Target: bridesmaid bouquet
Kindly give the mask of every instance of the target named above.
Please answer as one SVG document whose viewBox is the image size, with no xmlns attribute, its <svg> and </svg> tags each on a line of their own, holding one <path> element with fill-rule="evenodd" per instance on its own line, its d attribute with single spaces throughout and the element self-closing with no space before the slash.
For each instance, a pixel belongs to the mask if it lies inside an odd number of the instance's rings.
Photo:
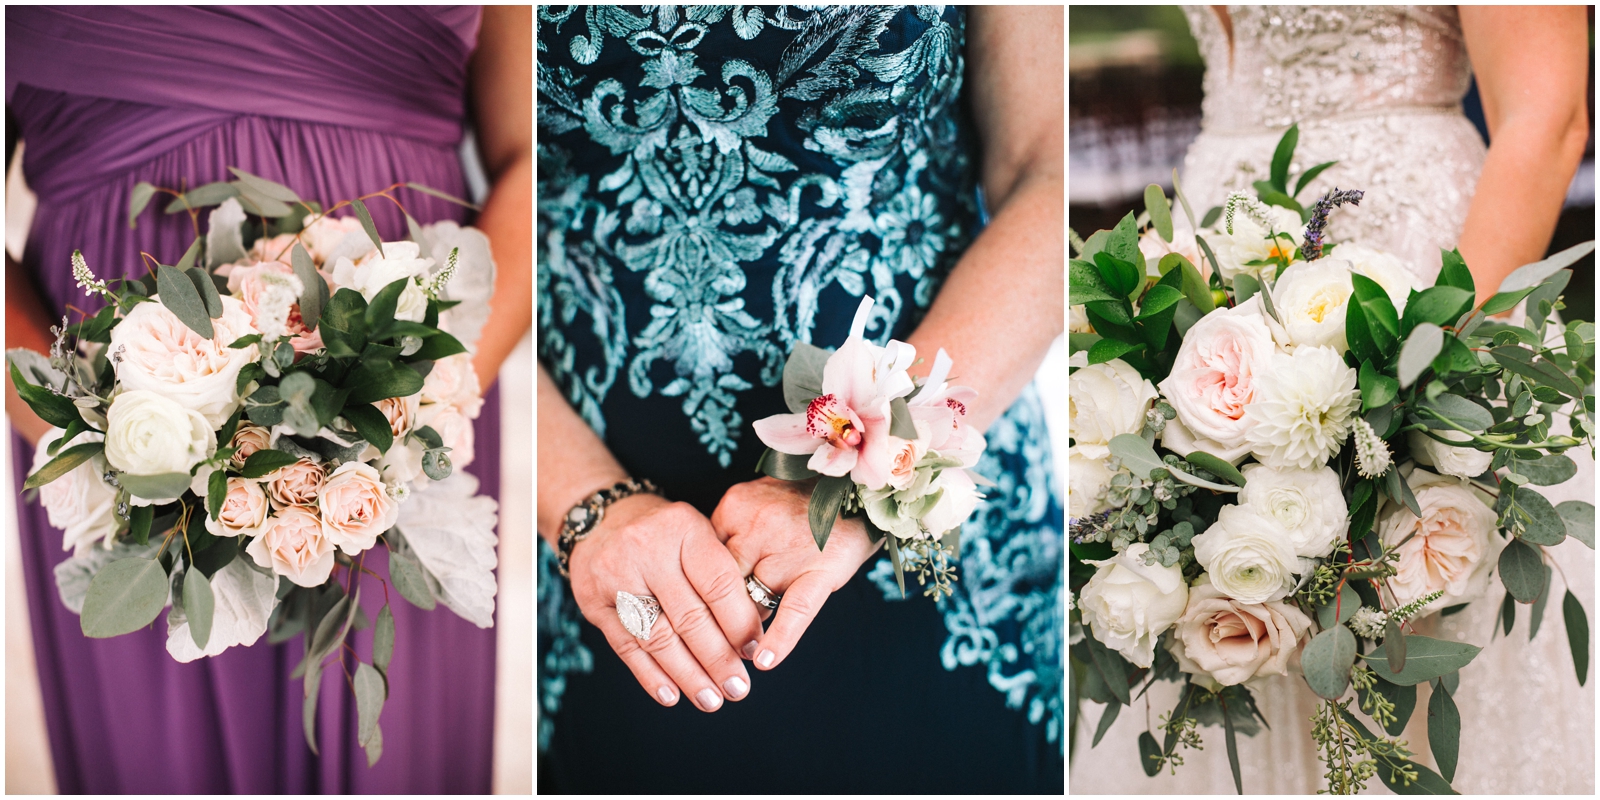
<svg viewBox="0 0 1600 800">
<path fill-rule="evenodd" d="M 953 362 L 941 348 L 929 377 L 919 383 L 906 372 L 918 359 L 912 345 L 893 340 L 881 348 L 863 338 L 874 300 L 868 296 L 859 307 L 846 340 L 834 353 L 800 342 L 788 358 L 783 375 L 783 392 L 790 412 L 755 421 L 754 431 L 767 447 L 756 469 L 778 480 L 817 480 L 810 498 L 809 521 L 817 546 L 822 550 L 840 513 L 862 514 L 872 542 L 885 541 L 902 594 L 905 574 L 915 571 L 928 596 L 950 595 L 961 527 L 981 499 L 976 484 L 994 485 L 972 470 L 986 447 L 984 437 L 965 424 L 966 404 L 976 397 L 976 390 L 947 383 Z"/>
<path fill-rule="evenodd" d="M 1474 282 L 1459 252 L 1445 252 L 1435 285 L 1419 287 L 1399 259 L 1360 246 L 1325 242 L 1327 214 L 1362 194 L 1332 190 L 1307 209 L 1293 198 L 1326 164 L 1306 170 L 1291 194 L 1287 175 L 1298 131 L 1290 128 L 1255 194 L 1235 193 L 1198 228 L 1174 172 L 1176 196 L 1197 236 L 1175 239 L 1170 204 L 1159 186 L 1148 187 L 1145 242 L 1133 216 L 1076 244 L 1069 267 L 1072 310 L 1069 481 L 1073 726 L 1080 697 L 1107 704 L 1092 744 L 1097 744 L 1121 710 L 1158 679 L 1182 683 L 1179 703 L 1138 741 L 1147 775 L 1183 763 L 1178 747 L 1199 747 L 1198 724 L 1223 726 L 1236 787 L 1242 790 L 1234 736 L 1265 724 L 1249 688 L 1270 675 L 1298 673 L 1322 702 L 1309 731 L 1327 763 L 1329 791 L 1353 794 L 1373 775 L 1397 793 L 1452 793 L 1461 721 L 1451 696 L 1480 646 L 1417 635 L 1413 625 L 1426 614 L 1454 614 L 1486 593 L 1492 574 L 1506 587 L 1501 623 L 1509 636 L 1516 603 L 1533 604 L 1533 634 L 1550 599 L 1551 547 L 1571 536 L 1594 548 L 1594 505 L 1584 501 L 1549 502 L 1535 487 L 1563 483 L 1577 472 L 1568 449 L 1594 446 L 1595 324 L 1554 320 L 1573 262 L 1595 249 L 1592 241 L 1516 270 L 1484 303 L 1474 306 Z M 1398 736 L 1414 711 L 1421 683 L 1430 683 L 1429 740 L 1439 773 L 1415 762 Z M 1588 625 L 1581 603 L 1568 591 L 1562 605 L 1578 682 L 1587 677 Z M 1488 319 L 1521 303 L 1528 309 L 1520 325 Z M 1353 703 L 1381 729 L 1376 733 L 1352 713 Z"/>
<path fill-rule="evenodd" d="M 42 503 L 75 555 L 56 568 L 59 591 L 89 637 L 115 637 L 147 627 L 167 606 L 167 651 L 181 663 L 254 643 L 265 633 L 274 644 L 304 632 L 305 732 L 314 752 L 317 695 L 328 660 L 344 672 L 357 700 L 359 741 L 373 764 L 382 752 L 381 715 L 396 631 L 387 602 L 372 622 L 358 605 L 368 551 L 383 546 L 395 590 L 424 610 L 442 602 L 481 628 L 493 625 L 496 503 L 476 494 L 476 479 L 455 470 L 473 460 L 472 422 L 483 404 L 467 348 L 481 326 L 494 268 L 482 233 L 450 223 L 411 227 L 412 241 L 383 242 L 362 199 L 341 203 L 356 215 L 337 219 L 283 186 L 235 169 L 237 180 L 180 192 L 139 184 L 133 191 L 130 227 L 158 190 L 177 196 L 166 212 L 188 211 L 198 230 L 198 208 L 214 205 L 208 229 L 173 266 L 143 254 L 150 267 L 144 279 L 98 280 L 77 251 L 71 265 L 80 287 L 108 303 L 100 312 L 59 329 L 49 357 L 11 351 L 10 376 L 21 397 L 54 429 L 41 440 L 26 487 L 39 489 Z M 345 643 L 350 629 L 374 629 L 370 664 Z"/>
</svg>

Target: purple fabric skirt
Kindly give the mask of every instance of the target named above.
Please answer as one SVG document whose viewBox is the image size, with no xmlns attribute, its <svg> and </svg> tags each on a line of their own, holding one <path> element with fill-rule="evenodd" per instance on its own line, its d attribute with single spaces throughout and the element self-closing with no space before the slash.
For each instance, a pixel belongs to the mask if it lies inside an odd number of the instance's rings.
<svg viewBox="0 0 1600 800">
<path fill-rule="evenodd" d="M 389 677 L 391 696 L 382 713 L 384 756 L 370 769 L 355 739 L 355 703 L 339 669 L 325 672 L 318 711 L 319 757 L 310 753 L 301 730 L 302 681 L 288 677 L 303 655 L 303 637 L 275 646 L 265 642 L 182 665 L 165 652 L 165 614 L 148 629 L 114 639 L 90 640 L 81 633 L 79 618 L 60 603 L 52 568 L 70 555 L 36 500 L 18 503 L 21 547 L 35 653 L 58 789 L 65 793 L 486 793 L 490 790 L 495 673 L 495 630 L 480 630 L 445 608 L 422 612 L 390 592 L 398 635 Z M 290 185 L 303 196 L 327 202 L 381 189 L 395 182 L 416 181 L 462 197 L 467 193 L 455 149 L 390 133 L 275 118 L 240 115 L 86 191 L 41 196 L 23 261 L 58 318 L 70 305 L 93 312 L 70 274 L 70 253 L 77 247 L 101 278 L 139 274 L 141 249 L 171 264 L 194 238 L 187 215 L 160 215 L 166 201 L 159 197 L 132 232 L 126 222 L 127 197 L 138 180 L 174 187 L 227 179 L 229 165 Z M 480 493 L 499 496 L 499 392 L 491 391 L 476 426 L 476 462 L 467 470 L 481 479 Z M 460 208 L 411 192 L 400 199 L 421 223 L 464 218 Z M 385 239 L 405 236 L 403 217 L 381 198 L 369 204 Z M 15 437 L 13 463 L 18 492 L 33 457 L 30 446 Z M 368 617 L 375 620 L 385 598 L 376 582 L 369 581 L 361 601 Z M 365 563 L 387 580 L 387 559 L 380 548 Z M 352 636 L 357 652 L 370 659 L 371 630 Z"/>
</svg>

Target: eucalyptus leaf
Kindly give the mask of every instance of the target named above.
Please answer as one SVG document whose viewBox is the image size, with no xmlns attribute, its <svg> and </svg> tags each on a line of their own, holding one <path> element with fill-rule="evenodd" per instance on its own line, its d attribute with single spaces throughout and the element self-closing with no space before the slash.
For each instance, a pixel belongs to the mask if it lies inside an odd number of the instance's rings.
<svg viewBox="0 0 1600 800">
<path fill-rule="evenodd" d="M 393 614 L 386 602 L 378 616 L 374 627 L 372 656 L 374 666 L 380 670 L 386 672 L 392 659 L 395 635 L 395 624 Z"/>
<path fill-rule="evenodd" d="M 239 193 L 239 189 L 230 182 L 213 182 L 190 190 L 174 200 L 165 209 L 165 213 L 170 214 L 219 204 L 231 197 L 236 197 Z"/>
<path fill-rule="evenodd" d="M 1544 575 L 1542 560 L 1538 549 L 1520 539 L 1512 539 L 1501 552 L 1498 563 L 1501 579 L 1508 592 L 1519 601 L 1529 603 L 1535 601 L 1543 585 Z"/>
<path fill-rule="evenodd" d="M 410 189 L 474 210 L 481 210 L 479 206 L 454 196 L 421 184 L 408 182 L 404 185 Z"/>
<path fill-rule="evenodd" d="M 104 450 L 104 441 L 81 443 L 68 448 L 27 477 L 24 483 L 24 489 L 34 489 L 49 483 L 72 471 Z"/>
<path fill-rule="evenodd" d="M 1517 505 L 1527 514 L 1526 527 L 1520 537 L 1530 543 L 1545 546 L 1559 545 L 1566 535 L 1566 526 L 1561 516 L 1545 497 L 1533 489 L 1523 486 L 1503 486 L 1502 493 L 1511 492 Z"/>
<path fill-rule="evenodd" d="M 1401 632 L 1399 626 L 1394 620 L 1390 619 L 1386 622 L 1383 646 L 1388 668 L 1390 674 L 1403 672 L 1405 665 L 1406 655 L 1405 638 Z"/>
<path fill-rule="evenodd" d="M 367 757 L 367 761 L 369 769 L 375 765 L 381 757 L 383 750 L 383 740 L 381 726 L 375 724 L 372 735 L 364 747 Z"/>
<path fill-rule="evenodd" d="M 136 228 L 136 218 L 147 208 L 155 193 L 155 187 L 149 182 L 141 181 L 136 183 L 131 192 L 128 215 L 128 226 L 130 230 Z"/>
<path fill-rule="evenodd" d="M 1486 430 L 1495 424 L 1492 414 L 1485 408 L 1459 395 L 1444 393 L 1430 400 L 1424 399 L 1418 403 L 1418 409 L 1428 409 L 1468 430 L 1477 432 Z M 1446 429 L 1450 427 L 1444 423 L 1426 415 L 1417 415 L 1431 429 Z"/>
<path fill-rule="evenodd" d="M 1438 325 L 1426 322 L 1416 326 L 1407 338 L 1400 351 L 1397 364 L 1398 381 L 1401 388 L 1409 388 L 1430 365 L 1434 359 L 1442 350 L 1444 343 L 1444 332 Z"/>
<path fill-rule="evenodd" d="M 169 473 L 157 475 L 135 475 L 127 473 L 119 473 L 117 477 L 120 484 L 135 496 L 145 499 L 167 501 L 181 497 L 191 484 L 191 476 L 186 473 Z"/>
<path fill-rule="evenodd" d="M 316 741 L 316 711 L 320 689 L 320 671 L 313 675 L 308 675 L 305 680 L 305 696 L 302 707 L 302 714 L 303 732 L 309 748 L 316 755 L 320 755 Z"/>
<path fill-rule="evenodd" d="M 1151 223 L 1164 241 L 1169 243 L 1173 241 L 1173 221 L 1171 215 L 1171 208 L 1161 186 L 1151 183 L 1144 191 L 1144 202 L 1150 216 Z"/>
<path fill-rule="evenodd" d="M 1227 461 L 1197 449 L 1184 457 L 1191 464 L 1214 474 L 1240 487 L 1246 486 L 1246 478 L 1236 467 Z"/>
<path fill-rule="evenodd" d="M 1548 603 L 1552 581 L 1551 580 L 1553 573 L 1550 566 L 1544 564 L 1544 584 L 1538 597 L 1534 603 L 1530 617 L 1530 623 L 1529 642 L 1535 638 L 1542 622 Z"/>
<path fill-rule="evenodd" d="M 1566 590 L 1563 602 L 1563 616 L 1579 684 L 1583 686 L 1586 682 L 1589 662 L 1589 632 L 1586 614 L 1581 604 L 1571 591 Z"/>
<path fill-rule="evenodd" d="M 389 555 L 390 576 L 396 588 L 405 599 L 413 605 L 425 610 L 435 609 L 437 602 L 432 591 L 428 585 L 421 568 L 408 557 L 392 550 Z"/>
<path fill-rule="evenodd" d="M 1449 641 L 1408 634 L 1405 638 L 1405 666 L 1399 673 L 1390 672 L 1387 655 L 1374 652 L 1363 657 L 1383 680 L 1400 686 L 1415 685 L 1454 672 L 1473 660 L 1482 648 L 1463 642 Z"/>
<path fill-rule="evenodd" d="M 1501 283 L 1499 289 L 1499 293 L 1508 293 L 1536 287 L 1558 271 L 1571 265 L 1595 249 L 1595 242 L 1591 240 L 1566 249 L 1541 260 L 1521 267 L 1509 274 Z"/>
<path fill-rule="evenodd" d="M 215 600 L 210 582 L 204 573 L 197 569 L 191 569 L 184 572 L 182 595 L 183 609 L 189 625 L 190 632 L 196 646 L 204 650 L 210 640 L 214 611 Z"/>
<path fill-rule="evenodd" d="M 1592 550 L 1595 548 L 1594 537 L 1594 505 L 1585 501 L 1567 500 L 1556 505 L 1555 510 L 1563 521 L 1568 535 L 1580 541 Z"/>
<path fill-rule="evenodd" d="M 1336 699 L 1343 695 L 1349 684 L 1351 671 L 1356 655 L 1356 639 L 1348 628 L 1341 624 L 1318 633 L 1302 652 L 1302 665 L 1305 679 L 1308 685 L 1317 695 L 1326 699 Z"/>
<path fill-rule="evenodd" d="M 1183 471 L 1171 469 L 1156 454 L 1150 444 L 1137 434 L 1120 434 L 1112 439 L 1109 444 L 1110 451 L 1132 472 L 1143 478 L 1148 478 L 1151 472 L 1157 469 L 1168 470 L 1175 479 L 1197 486 L 1223 492 L 1237 492 L 1239 487 L 1215 483 L 1198 478 Z"/>
<path fill-rule="evenodd" d="M 1119 714 L 1122 704 L 1113 700 L 1113 702 L 1107 705 L 1101 717 L 1090 748 L 1097 746 Z"/>
<path fill-rule="evenodd" d="M 1453 780 L 1459 755 L 1460 721 L 1459 711 L 1449 693 L 1440 683 L 1435 682 L 1428 706 L 1428 735 L 1431 750 L 1442 777 L 1446 780 Z"/>
<path fill-rule="evenodd" d="M 1138 740 L 1141 766 L 1148 777 L 1154 777 L 1160 770 L 1159 758 L 1162 754 L 1160 746 L 1150 732 L 1147 730 L 1140 733 Z"/>
<path fill-rule="evenodd" d="M 1512 471 L 1525 476 L 1535 485 L 1550 486 L 1561 484 L 1574 476 L 1577 470 L 1575 462 L 1569 456 L 1558 454 L 1549 454 L 1530 460 L 1514 460 L 1507 465 Z"/>
<path fill-rule="evenodd" d="M 241 183 L 249 187 L 257 194 L 285 203 L 291 204 L 300 202 L 300 198 L 293 190 L 281 184 L 253 175 L 230 165 L 229 169 Z"/>
<path fill-rule="evenodd" d="M 905 398 L 901 397 L 890 400 L 890 435 L 909 441 L 917 440 L 918 436 L 917 430 L 912 419 L 908 403 Z"/>
<path fill-rule="evenodd" d="M 376 730 L 386 696 L 384 678 L 380 672 L 371 665 L 364 662 L 359 662 L 352 682 L 357 704 L 358 724 L 357 742 L 364 746 L 371 740 Z"/>
<path fill-rule="evenodd" d="M 1345 623 L 1351 618 L 1362 605 L 1359 597 L 1353 587 L 1347 582 L 1341 586 L 1339 595 L 1317 608 L 1318 626 L 1326 630 Z M 1334 614 L 1337 606 L 1338 620 L 1334 620 Z"/>
<path fill-rule="evenodd" d="M 209 313 L 195 285 L 186 274 L 174 267 L 158 264 L 156 279 L 160 302 L 189 328 L 206 340 L 212 339 L 215 334 Z"/>
<path fill-rule="evenodd" d="M 302 284 L 302 292 L 299 298 L 299 307 L 303 324 L 307 330 L 315 330 L 321 318 L 322 311 L 329 298 L 328 286 L 317 271 L 311 257 L 302 245 L 297 242 L 291 250 L 291 260 L 294 273 Z"/>
<path fill-rule="evenodd" d="M 105 565 L 94 577 L 85 596 L 80 622 L 84 635 L 93 638 L 108 638 L 133 632 L 153 622 L 166 604 L 169 591 L 167 576 L 159 561 L 146 558 L 124 558 Z"/>
<path fill-rule="evenodd" d="M 361 199 L 355 199 L 350 202 L 363 229 L 374 244 L 381 255 L 384 246 L 367 207 Z"/>
<path fill-rule="evenodd" d="M 1131 703 L 1128 685 L 1127 664 L 1121 655 L 1108 649 L 1092 636 L 1087 638 L 1094 666 L 1100 671 L 1103 678 L 1117 700 L 1126 705 Z"/>
</svg>

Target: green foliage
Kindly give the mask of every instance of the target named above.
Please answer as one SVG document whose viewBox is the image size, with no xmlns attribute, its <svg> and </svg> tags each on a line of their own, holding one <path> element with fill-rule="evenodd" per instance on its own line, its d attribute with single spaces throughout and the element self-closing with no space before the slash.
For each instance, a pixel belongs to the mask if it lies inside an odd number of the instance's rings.
<svg viewBox="0 0 1600 800">
<path fill-rule="evenodd" d="M 1390 671 L 1388 656 L 1373 652 L 1362 657 L 1382 679 L 1399 686 L 1414 685 L 1454 672 L 1472 661 L 1482 648 L 1463 642 L 1455 642 L 1408 634 L 1405 638 L 1406 654 L 1404 668 L 1397 673 Z"/>
<path fill-rule="evenodd" d="M 154 621 L 166 603 L 169 588 L 166 573 L 159 561 L 145 558 L 124 558 L 107 564 L 93 578 L 85 597 L 80 623 L 84 635 L 93 638 L 108 638 L 133 632 Z"/>
<path fill-rule="evenodd" d="M 808 506 L 808 516 L 810 528 L 819 550 L 823 550 L 829 538 L 846 496 L 855 490 L 854 483 L 849 476 L 824 476 L 820 476 L 813 489 Z"/>
<path fill-rule="evenodd" d="M 1356 639 L 1348 628 L 1342 625 L 1337 625 L 1316 635 L 1302 652 L 1302 666 L 1306 682 L 1315 693 L 1326 699 L 1336 699 L 1344 694 L 1346 688 L 1349 684 L 1351 669 L 1356 657 Z"/>
<path fill-rule="evenodd" d="M 210 583 L 206 575 L 197 569 L 192 569 L 185 572 L 182 579 L 182 604 L 193 641 L 202 651 L 207 646 L 212 629 L 214 605 L 215 601 Z"/>
<path fill-rule="evenodd" d="M 1589 632 L 1586 613 L 1577 598 L 1568 589 L 1563 598 L 1563 615 L 1568 638 L 1578 680 L 1580 687 L 1586 683 L 1589 661 Z"/>
<path fill-rule="evenodd" d="M 396 588 L 405 599 L 413 605 L 426 610 L 433 610 L 436 606 L 437 602 L 424 576 L 423 569 L 409 557 L 392 550 L 389 557 L 390 576 Z"/>
<path fill-rule="evenodd" d="M 1428 732 L 1430 747 L 1442 776 L 1446 781 L 1453 780 L 1459 752 L 1460 726 L 1460 715 L 1450 693 L 1439 680 L 1433 682 L 1433 690 L 1428 707 Z"/>
</svg>

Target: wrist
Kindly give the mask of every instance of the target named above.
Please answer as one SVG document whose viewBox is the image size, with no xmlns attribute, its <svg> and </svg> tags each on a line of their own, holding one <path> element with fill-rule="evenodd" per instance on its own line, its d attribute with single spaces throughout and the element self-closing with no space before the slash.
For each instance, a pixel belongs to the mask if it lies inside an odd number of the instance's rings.
<svg viewBox="0 0 1600 800">
<path fill-rule="evenodd" d="M 632 478 L 615 483 L 592 493 L 571 508 L 562 521 L 560 532 L 557 538 L 556 549 L 559 570 L 564 577 L 570 577 L 570 563 L 575 546 L 585 540 L 604 524 L 612 506 L 640 494 L 659 494 L 659 490 L 649 480 L 637 480 Z M 632 509 L 623 509 L 624 522 L 635 513 Z"/>
</svg>

